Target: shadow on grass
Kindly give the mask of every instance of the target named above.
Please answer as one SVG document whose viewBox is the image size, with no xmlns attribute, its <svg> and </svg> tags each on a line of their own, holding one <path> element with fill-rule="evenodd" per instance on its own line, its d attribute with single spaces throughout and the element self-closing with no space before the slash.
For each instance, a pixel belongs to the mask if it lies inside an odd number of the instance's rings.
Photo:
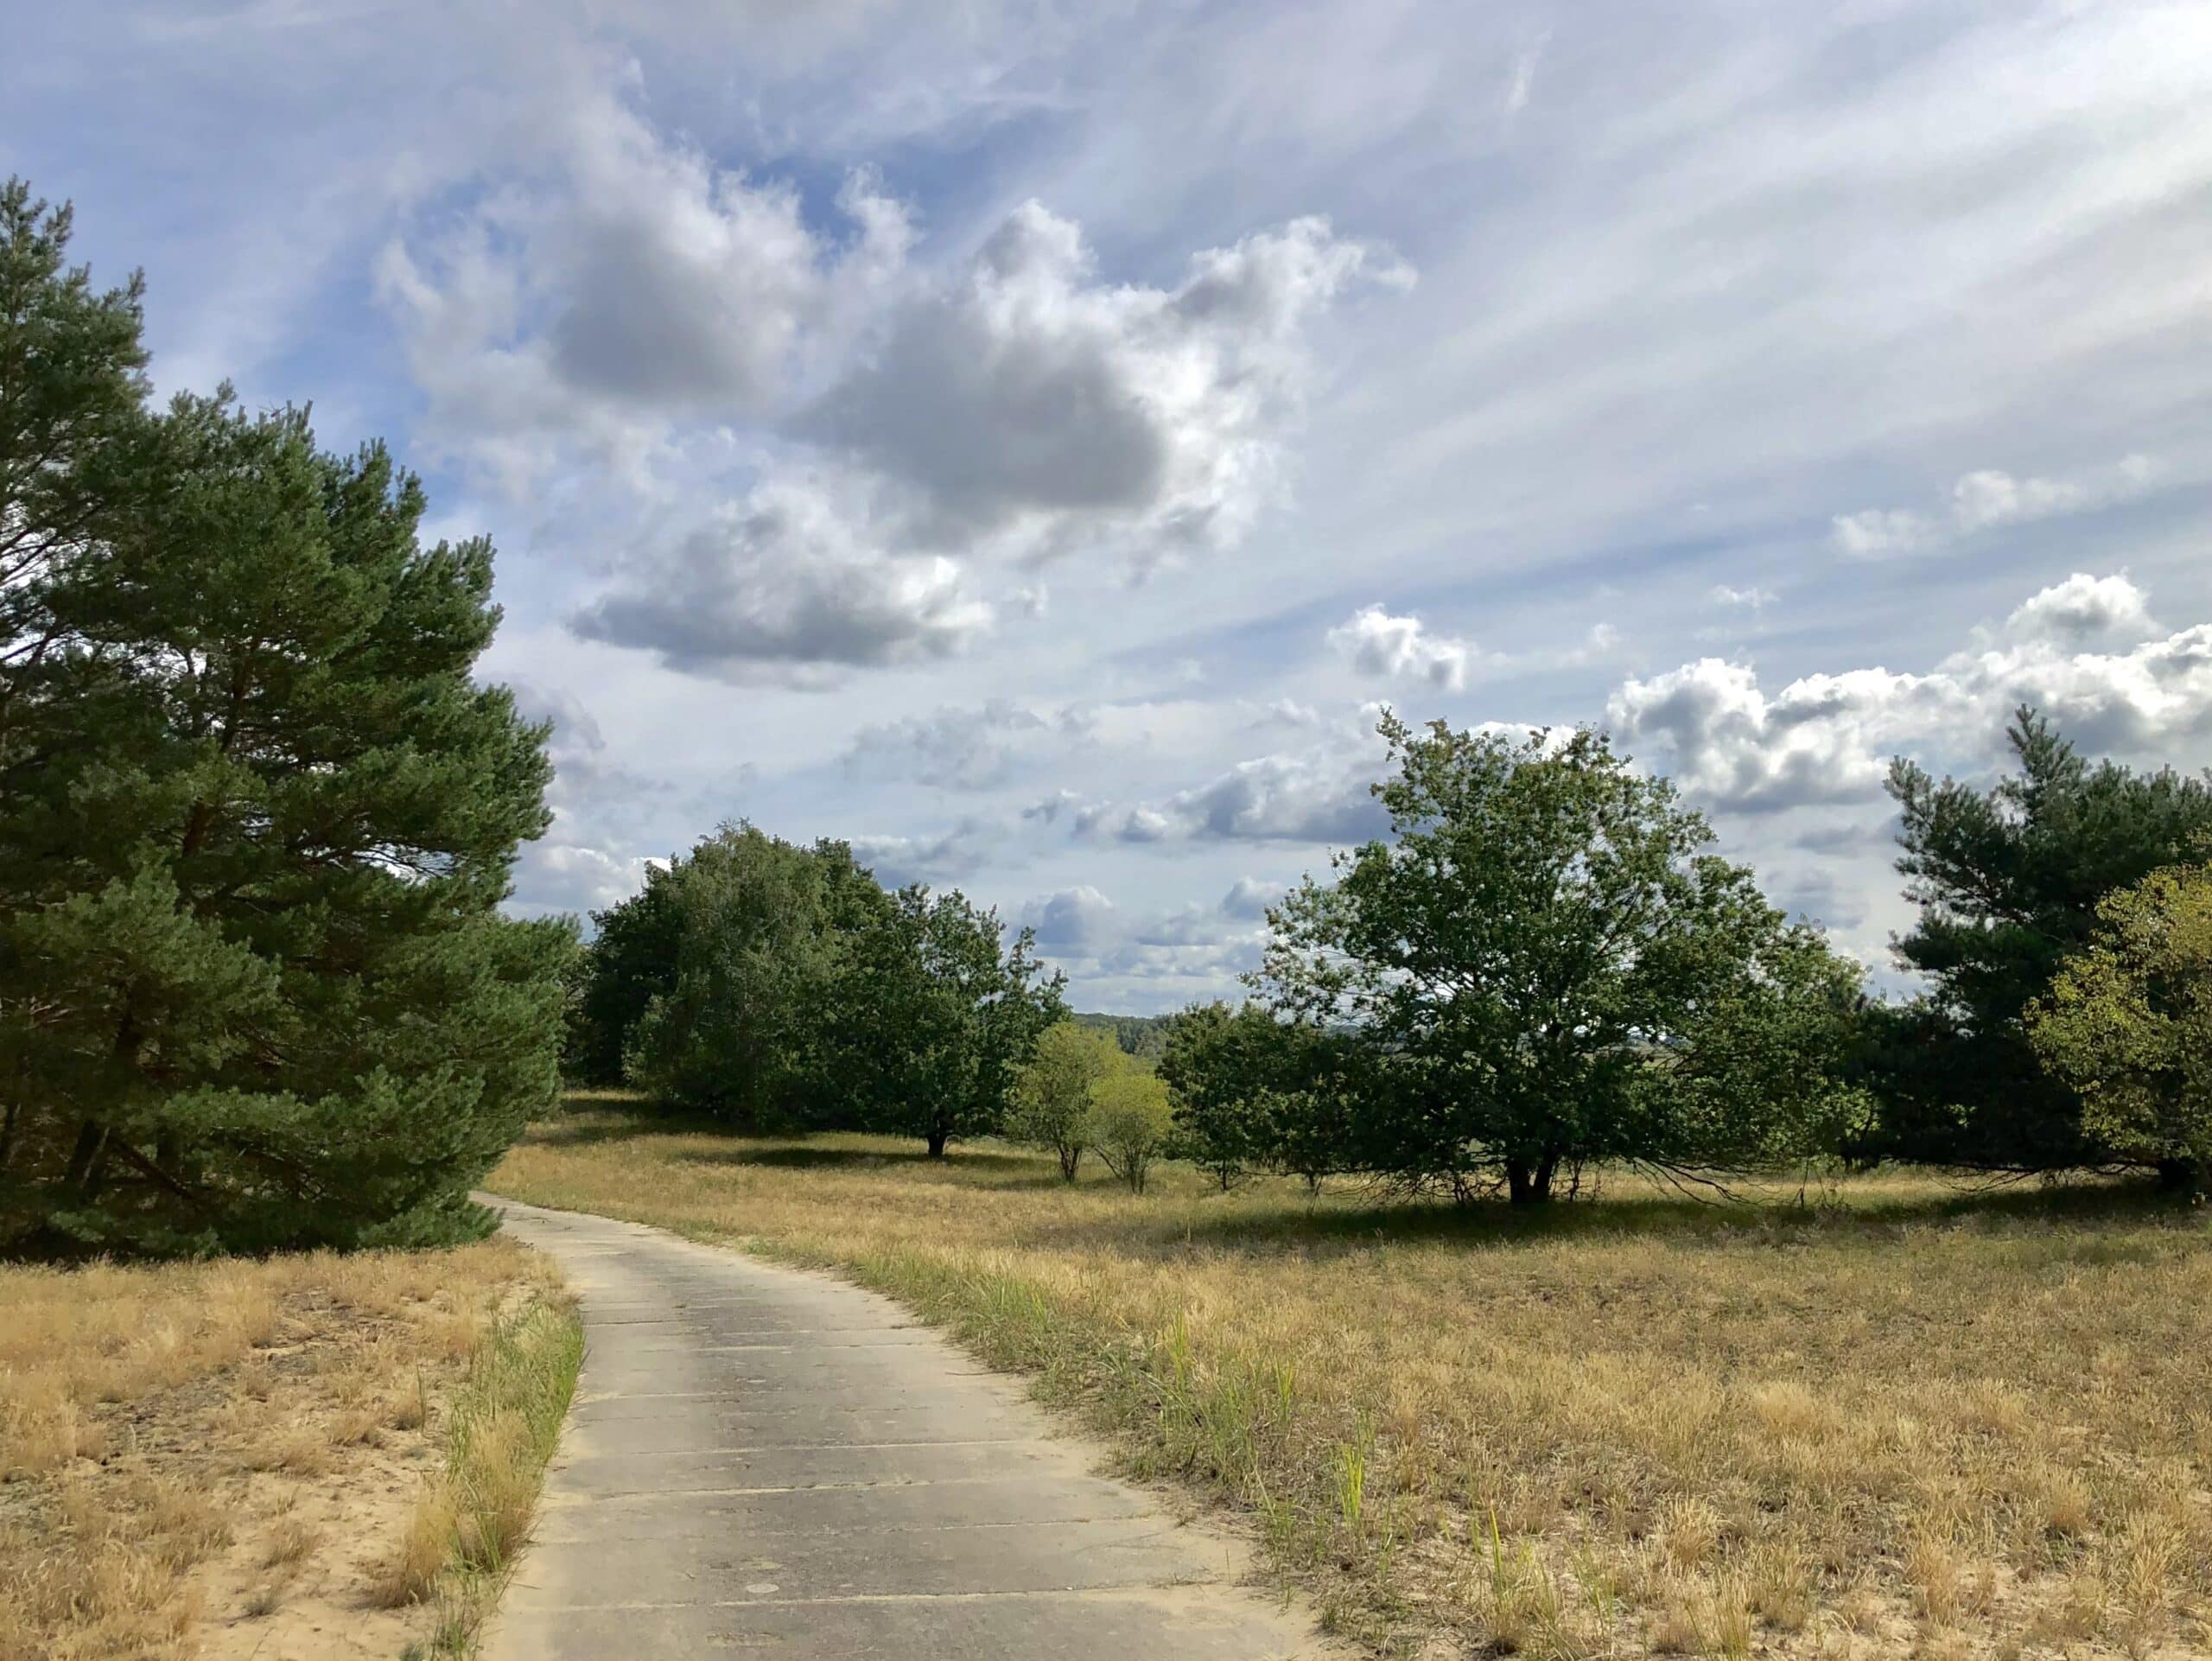
<svg viewBox="0 0 2212 1661">
<path fill-rule="evenodd" d="M 718 1144 L 709 1149 L 687 1149 L 675 1156 L 688 1164 L 727 1164 L 792 1169 L 912 1168 L 918 1175 L 938 1170 L 951 1180 L 983 1172 L 1028 1174 L 1039 1164 L 1034 1155 L 955 1143 L 945 1157 L 933 1160 L 919 1140 L 879 1146 L 857 1146 L 812 1140 L 804 1130 L 753 1130 L 701 1116 L 665 1111 L 641 1100 L 580 1102 L 569 1114 L 533 1123 L 524 1138 L 526 1145 L 551 1148 L 604 1146 L 676 1137 L 705 1137 Z M 1026 1174 L 992 1186 L 1032 1187 Z M 1058 1177 L 1042 1172 L 1034 1177 L 1034 1187 L 1056 1185 Z"/>
<path fill-rule="evenodd" d="M 1173 1234 L 1211 1250 L 1264 1255 L 1316 1246 L 1355 1249 L 1395 1243 L 1459 1243 L 1476 1247 L 1637 1237 L 1724 1243 L 1764 1237 L 1778 1244 L 1847 1233 L 1888 1233 L 1909 1227 L 1946 1225 L 2050 1232 L 2052 1252 L 2082 1259 L 2150 1255 L 2148 1243 L 2100 1242 L 2090 1237 L 2101 1231 L 2194 1223 L 2199 1213 L 2148 1182 L 1993 1183 L 1962 1178 L 1944 1191 L 1828 1206 L 1809 1193 L 1804 1204 L 1776 1199 L 1713 1200 L 1642 1194 L 1556 1200 L 1547 1206 L 1516 1208 L 1494 1200 L 1464 1205 L 1389 1197 L 1313 1204 L 1294 1201 L 1266 1210 L 1225 1211 L 1212 1219 L 1178 1219 Z"/>
<path fill-rule="evenodd" d="M 1465 1205 L 1360 1192 L 1343 1178 L 1319 1201 L 1287 1197 L 1269 1206 L 1231 1195 L 1210 1216 L 1211 1204 L 1160 1209 L 1155 1223 L 1141 1213 L 1080 1216 L 1025 1228 L 1035 1243 L 1151 1236 L 1158 1244 L 1265 1255 L 1301 1251 L 1359 1251 L 1391 1244 L 1460 1243 L 1472 1248 L 1641 1236 L 1719 1244 L 1763 1239 L 1779 1244 L 1837 1235 L 1942 1225 L 2066 1235 L 2050 1250 L 2074 1259 L 2147 1252 L 2148 1244 L 2093 1238 L 2148 1225 L 2189 1224 L 2202 1215 L 2146 1181 L 2000 1180 L 1928 1173 L 1925 1190 L 1893 1195 L 1860 1193 L 1828 1204 L 1816 1186 L 1800 1202 L 1769 1189 L 1755 1200 L 1694 1199 L 1661 1193 L 1611 1193 L 1518 1209 L 1495 1200 Z M 678 1136 L 709 1138 L 711 1145 L 671 1155 L 683 1163 L 791 1171 L 894 1170 L 909 1179 L 990 1193 L 1060 1190 L 1065 1186 L 1042 1155 L 957 1143 L 945 1159 L 931 1159 L 919 1143 L 861 1146 L 791 1132 L 754 1133 L 699 1117 L 667 1113 L 640 1101 L 581 1099 L 570 1115 L 533 1126 L 529 1142 L 570 1149 Z"/>
<path fill-rule="evenodd" d="M 724 1131 L 733 1145 L 706 1151 L 690 1151 L 682 1155 L 684 1163 L 738 1165 L 794 1169 L 818 1169 L 901 1168 L 919 1177 L 940 1174 L 951 1181 L 982 1170 L 1026 1170 L 1035 1161 L 1020 1154 L 954 1147 L 944 1158 L 932 1159 L 923 1147 L 879 1149 L 813 1144 L 785 1136 L 753 1139 L 741 1133 Z"/>
</svg>

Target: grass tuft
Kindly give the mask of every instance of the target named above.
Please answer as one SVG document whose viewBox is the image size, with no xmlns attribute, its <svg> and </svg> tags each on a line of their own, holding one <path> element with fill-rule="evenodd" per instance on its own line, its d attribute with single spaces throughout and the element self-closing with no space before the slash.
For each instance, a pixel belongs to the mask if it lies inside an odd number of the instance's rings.
<svg viewBox="0 0 2212 1661">
<path fill-rule="evenodd" d="M 529 1531 L 545 1465 L 555 1449 L 584 1350 L 582 1327 L 569 1300 L 538 1300 L 488 1329 L 475 1351 L 467 1377 L 451 1403 L 445 1467 L 421 1495 L 401 1542 L 375 1590 L 386 1605 L 434 1601 L 438 1626 L 429 1653 L 464 1655 Z"/>
</svg>

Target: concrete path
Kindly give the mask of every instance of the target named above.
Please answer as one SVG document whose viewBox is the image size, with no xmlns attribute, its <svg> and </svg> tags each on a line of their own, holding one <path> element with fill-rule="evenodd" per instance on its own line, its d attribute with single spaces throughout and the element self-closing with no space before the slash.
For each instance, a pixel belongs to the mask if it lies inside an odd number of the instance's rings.
<svg viewBox="0 0 2212 1661">
<path fill-rule="evenodd" d="M 1326 1654 L 1305 1622 L 1236 1584 L 1237 1554 L 1220 1537 L 1178 1524 L 1141 1491 L 1092 1474 L 1083 1447 L 1060 1438 L 1013 1381 L 986 1371 L 888 1300 L 840 1282 L 624 1223 L 495 1200 L 512 1235 L 555 1256 L 582 1299 L 588 1344 L 579 1388 L 535 1532 L 486 1641 L 487 1661 L 655 1661 L 731 1653 L 821 1661 L 1262 1661 Z"/>
</svg>

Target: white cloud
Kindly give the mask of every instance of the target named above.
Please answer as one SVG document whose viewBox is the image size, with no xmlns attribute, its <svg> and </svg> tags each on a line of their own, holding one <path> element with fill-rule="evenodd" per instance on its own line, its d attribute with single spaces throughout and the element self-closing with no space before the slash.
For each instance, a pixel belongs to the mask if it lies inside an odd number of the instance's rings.
<svg viewBox="0 0 2212 1661">
<path fill-rule="evenodd" d="M 1998 629 L 1921 675 L 1873 668 L 1802 677 L 1770 695 L 1751 666 L 1707 658 L 1649 679 L 1629 679 L 1608 703 L 1608 720 L 1625 740 L 1656 745 L 1669 770 L 1694 795 L 1713 805 L 1751 811 L 1877 797 L 1891 754 L 1932 750 L 1980 760 L 1995 755 L 2009 712 L 2023 703 L 2037 706 L 2086 748 L 2163 760 L 2212 729 L 2212 625 L 2202 625 L 2127 647 L 2101 652 L 2075 650 L 2092 637 L 2150 628 L 2144 595 L 2125 579 L 2076 576 L 2032 595 Z"/>
<path fill-rule="evenodd" d="M 918 882 L 934 886 L 971 875 L 1001 855 L 1006 837 L 1001 827 L 987 820 L 969 818 L 943 832 L 921 836 L 860 836 L 849 843 L 859 862 L 871 869 L 882 885 L 895 888 Z"/>
<path fill-rule="evenodd" d="M 1247 920 L 1263 919 L 1268 908 L 1280 901 L 1287 891 L 1285 885 L 1246 876 L 1239 878 L 1221 901 L 1218 908 L 1224 915 Z"/>
<path fill-rule="evenodd" d="M 1707 599 L 1713 604 L 1726 608 L 1747 609 L 1756 614 L 1777 601 L 1779 596 L 1772 590 L 1762 586 L 1738 588 L 1723 583 L 1715 585 L 1708 591 Z"/>
<path fill-rule="evenodd" d="M 1953 487 L 1946 512 L 1931 512 L 1911 509 L 1870 509 L 1835 517 L 1832 524 L 1832 541 L 1840 552 L 1862 559 L 1927 550 L 1979 531 L 2095 510 L 2139 497 L 2153 485 L 2160 471 L 2151 459 L 2135 455 L 2113 466 L 2052 477 L 2018 477 L 1999 470 L 1980 470 L 1962 475 Z"/>
<path fill-rule="evenodd" d="M 1370 788 L 1383 767 L 1383 746 L 1373 730 L 1376 709 L 1363 708 L 1356 721 L 1326 728 L 1304 749 L 1274 753 L 1236 763 L 1198 785 L 1155 799 L 1132 804 L 1054 799 L 1031 811 L 1047 820 L 1066 814 L 1077 837 L 1133 843 L 1201 840 L 1350 845 L 1385 833 L 1389 819 Z"/>
<path fill-rule="evenodd" d="M 2101 577 L 2077 573 L 2032 596 L 2012 613 L 2005 625 L 2007 633 L 2021 637 L 2041 636 L 2070 646 L 2116 638 L 2138 638 L 2157 633 L 2158 626 L 2149 615 L 2145 594 L 2122 573 Z"/>
<path fill-rule="evenodd" d="M 1264 924 L 1221 908 L 1192 906 L 1150 913 L 1127 912 L 1095 887 L 1080 885 L 1033 898 L 1020 910 L 1021 921 L 1035 929 L 1039 951 L 1084 983 L 1104 980 L 1142 986 L 1138 1001 L 1150 1007 L 1171 1006 L 1203 995 L 1217 996 L 1259 961 L 1265 936 Z"/>
<path fill-rule="evenodd" d="M 1097 948 L 1120 929 L 1118 908 L 1103 892 L 1089 885 L 1079 885 L 1033 899 L 1024 907 L 1020 917 L 1024 924 L 1035 931 L 1039 947 L 1056 954 L 1082 952 Z"/>
<path fill-rule="evenodd" d="M 636 893 L 643 886 L 649 862 L 644 858 L 621 856 L 601 849 L 558 841 L 550 836 L 543 842 L 524 845 L 517 869 L 517 908 L 532 916 L 569 913 L 581 914 L 609 908 Z"/>
<path fill-rule="evenodd" d="M 1378 605 L 1368 605 L 1327 634 L 1329 644 L 1349 658 L 1354 667 L 1369 675 L 1423 680 L 1441 690 L 1458 690 L 1465 687 L 1470 666 L 1478 654 L 1472 643 L 1430 632 L 1417 615 L 1392 615 Z"/>
</svg>

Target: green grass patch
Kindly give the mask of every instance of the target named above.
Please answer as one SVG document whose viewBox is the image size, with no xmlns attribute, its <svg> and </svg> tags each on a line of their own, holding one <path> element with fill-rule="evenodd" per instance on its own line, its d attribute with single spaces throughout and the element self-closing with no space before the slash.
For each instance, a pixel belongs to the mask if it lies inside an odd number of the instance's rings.
<svg viewBox="0 0 2212 1661">
<path fill-rule="evenodd" d="M 474 1353 L 467 1378 L 451 1403 L 445 1467 L 422 1495 L 383 1593 L 391 1602 L 429 1601 L 437 1607 L 437 1627 L 428 1645 L 410 1647 L 408 1661 L 467 1656 L 530 1530 L 546 1464 L 555 1451 L 585 1349 L 582 1325 L 570 1301 L 538 1299 L 499 1321 Z"/>
</svg>

